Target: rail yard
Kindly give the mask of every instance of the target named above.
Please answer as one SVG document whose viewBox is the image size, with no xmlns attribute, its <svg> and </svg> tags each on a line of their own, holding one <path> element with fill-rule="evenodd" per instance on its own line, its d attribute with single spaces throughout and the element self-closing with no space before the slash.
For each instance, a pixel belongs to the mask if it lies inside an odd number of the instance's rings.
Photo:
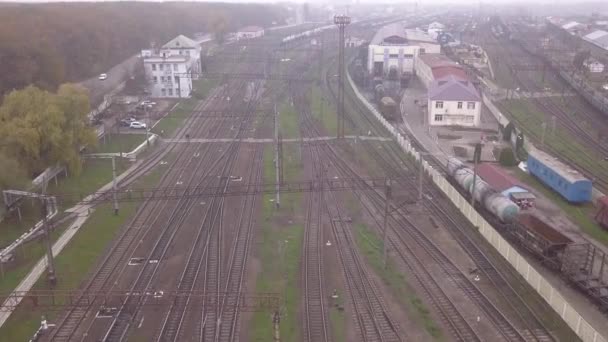
<svg viewBox="0 0 608 342">
<path fill-rule="evenodd" d="M 405 65 L 403 46 L 426 44 L 419 26 L 431 32 L 431 24 L 446 14 L 432 12 L 367 18 L 334 17 L 334 23 L 310 23 L 268 30 L 248 26 L 215 48 L 196 52 L 203 61 L 200 70 L 182 73 L 176 64 L 165 66 L 172 72 L 166 83 L 184 81 L 179 77 L 190 77 L 194 88 L 208 80 L 213 85 L 206 95 L 189 99 L 194 104 L 179 115 L 179 126 L 173 132 L 157 132 L 158 141 L 113 188 L 86 196 L 67 192 L 54 194 L 53 201 L 79 201 L 93 210 L 102 203 L 114 203 L 117 215 L 123 215 L 117 203 L 136 202 L 137 210 L 118 231 L 78 288 L 60 292 L 49 285 L 37 286 L 28 294 L 4 294 L 4 309 L 49 314 L 33 341 L 490 341 L 606 341 L 596 323 L 605 318 L 604 247 L 582 243 L 530 214 L 479 178 L 475 156 L 471 167 L 451 156 L 447 165 L 412 129 L 405 131 L 400 121 L 415 120 L 400 98 L 413 75 L 388 76 Z M 518 29 L 492 17 L 483 17 L 474 33 L 461 39 L 483 47 L 494 66 L 498 87 L 510 90 L 496 104 L 524 135 L 593 181 L 595 191 L 608 191 L 608 169 L 600 157 L 608 155 L 607 118 L 570 90 L 563 80 L 522 41 L 506 39 L 499 32 Z M 559 277 L 564 285 L 587 295 L 557 310 L 538 280 L 531 281 L 527 274 L 538 267 Z M 386 37 L 383 43 L 400 45 L 399 54 L 383 50 L 383 60 L 402 59 L 389 67 L 374 60 L 374 53 L 352 41 L 371 41 L 380 27 L 401 24 L 409 43 L 398 34 Z M 541 111 L 543 130 L 551 119 L 556 123 L 551 141 L 517 110 Z M 135 187 L 137 179 L 154 172 L 162 172 L 157 184 L 146 188 Z M 178 102 L 172 110 L 145 110 L 145 115 L 176 120 L 172 113 L 184 103 Z M 506 240 L 487 240 L 481 216 Z M 366 59 L 371 58 L 369 75 L 352 82 L 351 71 L 368 66 Z M 557 147 L 558 132 L 576 140 L 577 147 Z M 579 313 L 580 304 L 600 308 L 591 319 Z M 425 113 L 439 106 L 432 101 L 430 88 Z M 433 117 L 440 122 L 449 116 L 447 107 Z M 594 335 L 581 333 L 581 321 L 593 328 Z M 455 185 L 453 194 L 438 186 L 438 182 Z M 463 106 L 482 106 L 480 96 Z M 430 114 L 422 130 L 431 132 Z M 449 82 L 439 77 L 429 87 Z M 383 95 L 375 97 L 379 84 Z"/>
</svg>

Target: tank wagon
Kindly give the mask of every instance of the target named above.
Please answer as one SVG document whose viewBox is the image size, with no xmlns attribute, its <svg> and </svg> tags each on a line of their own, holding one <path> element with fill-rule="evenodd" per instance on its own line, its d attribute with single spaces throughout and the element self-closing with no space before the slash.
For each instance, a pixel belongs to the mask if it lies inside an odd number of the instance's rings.
<svg viewBox="0 0 608 342">
<path fill-rule="evenodd" d="M 472 194 L 474 178 L 474 171 L 467 167 L 459 160 L 455 158 L 449 158 L 447 166 L 448 174 L 469 196 L 474 195 L 476 202 L 481 204 L 485 209 L 497 218 L 503 223 L 509 223 L 513 221 L 519 213 L 519 207 L 506 197 L 492 188 L 484 181 L 479 176 L 475 181 L 475 193 Z"/>
<path fill-rule="evenodd" d="M 574 203 L 585 203 L 591 201 L 592 191 L 592 182 L 577 171 L 572 169 L 555 158 L 540 150 L 534 150 L 529 152 L 527 163 L 528 171 L 544 184 L 558 193 L 569 202 Z"/>
</svg>

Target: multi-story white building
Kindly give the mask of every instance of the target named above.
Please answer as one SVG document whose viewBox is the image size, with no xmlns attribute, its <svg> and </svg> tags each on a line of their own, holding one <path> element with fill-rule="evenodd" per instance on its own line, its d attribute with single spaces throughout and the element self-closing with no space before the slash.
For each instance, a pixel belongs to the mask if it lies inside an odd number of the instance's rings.
<svg viewBox="0 0 608 342">
<path fill-rule="evenodd" d="M 194 41 L 182 35 L 180 35 L 167 43 L 157 50 L 142 50 L 141 56 L 142 56 L 146 77 L 149 83 L 152 97 L 172 97 L 176 98 L 189 97 L 192 91 L 192 80 L 197 78 L 201 71 L 200 55 L 201 51 L 200 45 Z"/>
<path fill-rule="evenodd" d="M 451 75 L 449 76 L 432 82 L 429 88 L 428 99 L 428 123 L 433 126 L 463 126 L 474 127 L 479 126 L 480 122 L 481 106 L 481 98 L 477 90 L 470 81 L 461 79 Z"/>
<path fill-rule="evenodd" d="M 383 76 L 387 74 L 391 68 L 395 68 L 399 74 L 413 74 L 417 56 L 427 53 L 440 53 L 440 45 L 426 34 L 422 31 L 418 30 L 405 29 L 402 23 L 397 23 L 382 27 L 375 35 L 370 43 L 368 50 L 368 62 L 367 69 L 371 76 Z"/>
</svg>

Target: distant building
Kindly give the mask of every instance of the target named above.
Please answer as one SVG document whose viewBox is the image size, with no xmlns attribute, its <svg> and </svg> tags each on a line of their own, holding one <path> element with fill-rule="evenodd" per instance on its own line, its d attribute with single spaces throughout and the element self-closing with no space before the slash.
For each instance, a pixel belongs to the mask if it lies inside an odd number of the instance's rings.
<svg viewBox="0 0 608 342">
<path fill-rule="evenodd" d="M 201 71 L 200 55 L 201 51 L 200 45 L 186 36 L 180 35 L 168 42 L 159 49 L 154 49 L 142 50 L 141 55 L 143 61 L 146 77 L 149 83 L 152 97 L 164 97 L 181 98 L 190 96 L 192 89 L 192 78 L 196 79 Z"/>
<path fill-rule="evenodd" d="M 399 74 L 413 74 L 417 56 L 429 53 L 439 53 L 441 48 L 439 44 L 424 32 L 419 30 L 405 29 L 402 23 L 396 23 L 382 27 L 373 38 L 369 45 L 368 52 L 368 63 L 367 68 L 369 73 L 374 76 L 384 76 L 388 74 L 389 70 L 396 69 Z"/>
<path fill-rule="evenodd" d="M 238 40 L 247 39 L 251 39 L 264 36 L 265 32 L 263 28 L 262 27 L 254 26 L 248 26 L 239 30 L 236 34 L 236 39 Z"/>
<path fill-rule="evenodd" d="M 590 57 L 590 58 L 586 59 L 583 64 L 589 73 L 595 74 L 599 74 L 603 73 L 605 68 L 604 64 L 603 64 L 594 58 Z"/>
<path fill-rule="evenodd" d="M 564 24 L 561 27 L 569 33 L 573 35 L 576 35 L 581 31 L 586 29 L 586 25 L 579 23 L 575 21 L 571 21 Z"/>
<path fill-rule="evenodd" d="M 428 25 L 428 27 L 427 32 L 430 37 L 436 40 L 437 40 L 438 37 L 440 33 L 441 33 L 445 30 L 445 26 L 442 24 L 438 22 L 432 22 L 432 23 Z"/>
<path fill-rule="evenodd" d="M 608 50 L 608 32 L 603 30 L 595 30 L 590 33 L 584 36 L 583 39 L 601 48 L 601 49 Z"/>
<path fill-rule="evenodd" d="M 429 86 L 428 97 L 428 121 L 430 125 L 437 126 L 463 126 L 474 127 L 479 126 L 481 109 L 481 97 L 477 90 L 469 80 L 464 80 L 455 76 L 451 75 L 444 78 L 433 81 Z"/>
</svg>

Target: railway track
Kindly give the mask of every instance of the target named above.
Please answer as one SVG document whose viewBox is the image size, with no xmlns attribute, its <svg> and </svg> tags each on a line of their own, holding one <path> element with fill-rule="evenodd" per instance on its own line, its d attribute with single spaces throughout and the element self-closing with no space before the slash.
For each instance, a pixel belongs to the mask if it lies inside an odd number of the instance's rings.
<svg viewBox="0 0 608 342">
<path fill-rule="evenodd" d="M 160 213 L 168 204 L 168 202 L 146 202 L 139 210 L 116 241 L 96 271 L 90 278 L 89 283 L 85 285 L 84 290 L 89 291 L 99 291 L 109 283 L 110 275 L 119 269 L 122 261 L 133 249 L 140 236 L 149 229 L 140 229 L 146 227 L 146 223 L 156 221 L 159 217 Z M 92 306 L 79 305 L 69 311 L 62 319 L 57 322 L 56 327 L 50 336 L 50 340 L 55 341 L 68 341 L 72 340 L 77 329 L 87 313 L 93 309 Z M 183 171 L 179 171 L 180 168 L 184 168 L 193 161 L 183 157 L 190 153 L 192 149 L 185 148 L 179 152 L 178 161 L 169 167 L 162 177 L 160 183 L 174 184 L 183 175 Z M 87 299 L 83 296 L 77 300 L 77 304 Z M 154 158 L 155 163 L 159 161 L 160 158 Z M 179 134 L 185 134 L 183 129 Z M 210 97 L 211 100 L 216 98 Z"/>
<path fill-rule="evenodd" d="M 164 319 L 157 341 L 177 341 L 192 338 L 208 341 L 229 341 L 235 338 L 239 311 L 238 302 L 242 287 L 242 277 L 251 238 L 252 223 L 251 218 L 255 204 L 255 200 L 250 206 L 241 210 L 241 224 L 244 217 L 243 212 L 249 210 L 247 233 L 238 235 L 228 265 L 227 277 L 223 278 L 222 256 L 224 207 L 225 197 L 213 196 L 208 210 L 198 231 L 195 242 L 190 252 L 178 286 L 180 290 L 190 291 L 201 285 L 205 294 L 211 294 L 216 298 L 209 302 L 203 301 L 201 308 L 192 309 L 188 297 L 183 297 L 174 302 Z M 225 192 L 237 157 L 240 144 L 237 140 L 229 145 L 225 152 L 226 160 L 220 172 L 221 186 L 216 189 L 221 192 Z M 239 125 L 235 139 L 243 138 L 252 120 L 258 101 L 250 101 L 246 106 L 246 112 L 252 113 Z M 257 150 L 252 164 L 254 168 L 250 174 L 250 184 L 257 182 L 251 180 L 253 174 L 257 180 L 260 176 L 260 165 L 262 156 Z M 236 288 L 234 293 L 221 291 L 225 279 L 227 288 Z M 196 313 L 186 317 L 185 313 L 190 309 Z"/>
<path fill-rule="evenodd" d="M 458 234 L 458 240 L 464 250 L 468 252 L 473 260 L 488 278 L 492 280 L 494 285 L 508 302 L 514 298 L 519 298 L 523 305 L 517 308 L 511 306 L 520 322 L 526 329 L 521 333 L 497 310 L 492 309 L 489 314 L 494 318 L 496 326 L 508 340 L 551 341 L 552 336 L 521 298 L 474 243 L 463 229 L 462 223 L 458 224 L 451 218 L 463 216 L 441 211 L 451 206 L 446 203 L 445 205 L 436 203 L 437 198 L 443 198 L 436 191 L 432 200 L 425 199 L 426 207 L 433 208 L 435 214 L 447 221 L 446 226 L 450 227 L 453 234 Z M 387 175 L 395 177 L 404 173 L 401 165 L 409 163 L 401 157 L 390 164 L 382 159 L 384 154 L 393 155 L 400 155 L 400 151 L 395 151 L 395 145 L 392 151 L 386 151 L 386 147 L 379 150 L 368 145 L 367 150 L 387 172 Z M 479 303 L 481 307 L 488 307 L 488 301 L 476 289 L 466 282 L 466 276 L 461 272 L 455 281 L 468 295 Z M 449 265 L 449 260 L 441 256 L 441 252 L 435 247 L 429 247 L 449 275 L 454 274 L 454 265 Z M 458 339 L 469 340 L 470 331 L 462 335 L 454 334 Z M 360 108 L 350 113 L 358 112 L 366 121 L 370 120 Z M 401 247 L 406 242 L 413 241 L 412 236 L 401 239 Z M 382 196 L 377 192 L 378 201 L 377 208 L 382 206 Z M 416 192 L 416 184 L 409 184 L 408 186 L 411 192 Z M 418 238 L 424 241 L 426 237 L 419 231 Z M 379 126 L 374 122 L 370 122 L 371 126 L 375 128 Z M 428 181 L 427 189 L 433 186 Z M 325 83 L 331 88 L 331 83 Z M 415 230 L 416 226 L 410 224 Z M 424 284 L 427 289 L 429 284 Z M 449 316 L 444 313 L 444 317 Z"/>
<path fill-rule="evenodd" d="M 146 260 L 146 264 L 142 268 L 130 289 L 129 292 L 139 292 L 151 290 L 151 286 L 159 268 L 160 263 L 149 263 L 149 260 L 163 260 L 173 239 L 185 220 L 192 210 L 195 201 L 192 199 L 187 199 L 181 198 L 171 212 L 162 232 L 156 241 L 149 255 Z M 127 334 L 132 321 L 136 316 L 142 303 L 132 297 L 128 297 L 114 318 L 103 339 L 105 341 L 122 341 Z M 201 168 L 204 162 L 212 149 L 208 148 L 204 150 L 203 155 L 196 158 L 197 162 L 196 170 L 205 170 L 202 176 L 196 172 L 192 173 L 189 181 L 186 186 L 204 186 L 209 184 L 207 178 L 228 152 L 228 150 L 224 151 L 208 168 Z M 219 133 L 220 129 L 215 131 Z"/>
<path fill-rule="evenodd" d="M 352 235 L 352 228 L 343 216 L 339 202 L 331 192 L 323 194 L 321 203 L 327 210 L 341 265 L 342 265 L 350 300 L 352 304 L 354 318 L 362 341 L 402 341 L 399 325 L 394 321 L 379 291 L 368 273 L 367 269 L 360 256 Z M 315 125 L 310 108 L 310 102 L 305 98 L 306 90 L 296 88 L 291 90 L 296 109 L 301 115 L 300 128 L 303 136 L 315 136 L 320 135 L 320 131 Z M 325 174 L 325 167 L 331 166 L 334 162 L 332 156 L 326 153 L 326 143 L 309 145 L 312 158 L 320 164 L 318 168 L 321 174 Z M 329 339 L 326 324 L 323 319 L 308 316 L 305 318 L 306 336 L 310 339 L 312 334 L 318 334 L 323 338 Z M 307 314 L 321 313 L 326 316 L 322 295 L 311 307 L 306 307 Z M 310 244 L 315 244 L 314 233 L 311 242 L 311 235 L 309 231 L 305 247 L 314 251 L 315 247 L 310 248 Z M 322 294 L 322 287 L 320 286 L 321 291 L 311 290 L 306 292 L 308 299 Z M 316 283 L 322 283 L 322 273 L 316 272 L 320 275 L 311 279 Z M 312 260 L 307 260 L 314 262 L 317 256 L 312 254 Z M 308 274 L 308 264 L 304 272 Z M 315 243 L 319 243 L 318 238 Z M 316 267 L 313 262 L 312 267 Z"/>
<path fill-rule="evenodd" d="M 567 112 L 565 105 L 561 97 L 550 97 L 548 98 L 534 98 L 530 100 L 533 104 L 544 112 L 546 116 L 555 117 L 563 128 L 583 146 L 593 153 L 574 148 L 568 144 L 563 145 L 572 155 L 576 155 L 577 159 L 567 156 L 549 144 L 541 147 L 558 156 L 593 181 L 595 186 L 604 192 L 608 192 L 608 167 L 600 165 L 602 161 L 598 162 L 598 157 L 608 157 L 608 146 L 605 141 L 600 140 L 600 135 L 592 134 L 586 123 L 572 117 L 571 113 Z M 513 69 L 513 65 L 524 63 L 538 65 L 545 62 L 537 56 L 532 54 L 521 46 L 508 42 L 498 41 L 486 32 L 484 40 L 497 48 L 497 54 L 502 55 L 501 62 L 507 64 L 515 81 L 524 89 L 531 92 L 544 91 L 543 86 L 537 83 L 538 79 L 532 76 L 527 72 L 520 72 Z M 571 108 L 581 114 L 600 132 L 608 128 L 600 113 L 589 105 L 580 105 L 580 95 L 568 102 L 575 103 Z M 541 133 L 535 132 L 519 121 L 515 120 L 527 135 L 539 143 Z M 570 88 L 560 77 L 555 75 L 551 68 L 547 67 L 548 73 L 559 83 L 559 87 Z M 523 61 L 513 56 L 513 49 L 522 53 L 516 56 L 522 56 Z M 508 109 L 503 107 L 510 114 L 511 118 L 516 118 Z"/>
</svg>

